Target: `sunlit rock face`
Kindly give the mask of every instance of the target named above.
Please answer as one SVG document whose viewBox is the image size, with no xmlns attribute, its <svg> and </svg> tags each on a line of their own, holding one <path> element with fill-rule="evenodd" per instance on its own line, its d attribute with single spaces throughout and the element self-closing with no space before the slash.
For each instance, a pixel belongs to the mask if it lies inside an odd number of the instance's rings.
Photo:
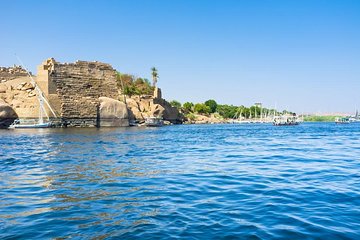
<svg viewBox="0 0 360 240">
<path fill-rule="evenodd" d="M 99 99 L 100 103 L 99 114 L 99 126 L 102 127 L 124 127 L 129 126 L 129 123 L 128 112 L 126 104 L 117 100 L 106 97 L 100 97 Z"/>
</svg>

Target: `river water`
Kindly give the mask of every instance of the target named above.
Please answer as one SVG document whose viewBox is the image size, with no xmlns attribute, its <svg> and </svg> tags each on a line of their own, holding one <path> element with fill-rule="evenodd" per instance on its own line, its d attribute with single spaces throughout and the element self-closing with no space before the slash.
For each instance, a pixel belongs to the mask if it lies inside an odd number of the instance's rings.
<svg viewBox="0 0 360 240">
<path fill-rule="evenodd" d="M 336 125 L 332 123 L 305 123 L 299 126 L 275 127 L 267 124 L 239 125 L 185 125 L 154 128 L 4 130 L 0 131 L 0 239 L 168 239 L 172 238 L 197 239 L 360 239 L 360 124 Z"/>
</svg>

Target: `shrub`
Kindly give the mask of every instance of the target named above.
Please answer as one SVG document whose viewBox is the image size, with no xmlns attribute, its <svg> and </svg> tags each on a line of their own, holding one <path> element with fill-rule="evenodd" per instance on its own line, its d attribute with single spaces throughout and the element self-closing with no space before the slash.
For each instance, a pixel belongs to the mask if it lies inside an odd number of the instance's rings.
<svg viewBox="0 0 360 240">
<path fill-rule="evenodd" d="M 207 100 L 205 103 L 205 105 L 209 107 L 210 109 L 210 113 L 212 113 L 216 112 L 217 108 L 217 104 L 218 105 L 216 101 L 211 99 L 212 100 Z"/>
<path fill-rule="evenodd" d="M 191 113 L 189 114 L 187 114 L 186 117 L 188 120 L 193 121 L 196 119 L 195 115 Z"/>
<path fill-rule="evenodd" d="M 183 105 L 183 110 L 186 112 L 192 112 L 193 110 L 194 104 L 191 102 L 185 102 Z"/>
<path fill-rule="evenodd" d="M 238 107 L 231 105 L 218 105 L 217 110 L 217 111 L 222 117 L 227 118 L 234 118 L 234 117 L 236 114 L 238 110 Z"/>
<path fill-rule="evenodd" d="M 181 107 L 181 103 L 175 100 L 172 100 L 170 103 L 170 105 L 179 109 Z"/>
<path fill-rule="evenodd" d="M 122 74 L 119 72 L 117 72 L 117 87 L 122 90 L 125 95 L 130 95 L 128 96 L 137 95 L 152 95 L 154 90 L 154 88 L 151 84 L 149 80 L 145 78 L 136 78 L 132 75 L 126 74 Z"/>
<path fill-rule="evenodd" d="M 196 104 L 195 103 L 194 110 L 195 112 L 200 113 L 207 114 L 211 113 L 211 111 L 210 107 L 204 104 L 200 103 Z"/>
</svg>

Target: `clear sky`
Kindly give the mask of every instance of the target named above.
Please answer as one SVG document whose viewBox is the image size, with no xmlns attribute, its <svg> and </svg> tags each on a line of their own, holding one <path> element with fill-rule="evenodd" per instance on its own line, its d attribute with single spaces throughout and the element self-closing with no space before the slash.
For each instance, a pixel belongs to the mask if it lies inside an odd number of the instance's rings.
<svg viewBox="0 0 360 240">
<path fill-rule="evenodd" d="M 113 67 L 122 72 L 150 78 L 150 68 L 154 66 L 159 70 L 159 85 L 162 89 L 164 97 L 171 100 L 202 102 L 211 98 L 220 103 L 249 106 L 256 102 L 262 102 L 265 106 L 290 109 L 299 112 L 354 112 L 356 108 L 360 108 L 360 0 L 177 0 L 141 0 L 95 1 L 85 0 L 37 1 L 3 0 L 0 6 L 0 66 L 7 66 L 17 63 L 14 53 L 20 56 L 30 70 L 35 72 L 36 66 L 47 58 L 52 57 L 61 62 L 72 62 L 78 60 L 97 60 L 112 64 Z"/>
</svg>

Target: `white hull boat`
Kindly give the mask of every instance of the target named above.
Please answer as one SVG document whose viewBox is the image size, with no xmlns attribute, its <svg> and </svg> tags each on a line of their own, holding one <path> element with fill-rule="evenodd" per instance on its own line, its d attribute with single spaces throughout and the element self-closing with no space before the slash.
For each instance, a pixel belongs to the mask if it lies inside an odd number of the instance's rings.
<svg viewBox="0 0 360 240">
<path fill-rule="evenodd" d="M 13 129 L 18 129 L 35 128 L 50 128 L 52 127 L 52 123 L 50 122 L 46 123 L 30 124 L 18 124 L 12 125 L 8 128 Z"/>
</svg>

